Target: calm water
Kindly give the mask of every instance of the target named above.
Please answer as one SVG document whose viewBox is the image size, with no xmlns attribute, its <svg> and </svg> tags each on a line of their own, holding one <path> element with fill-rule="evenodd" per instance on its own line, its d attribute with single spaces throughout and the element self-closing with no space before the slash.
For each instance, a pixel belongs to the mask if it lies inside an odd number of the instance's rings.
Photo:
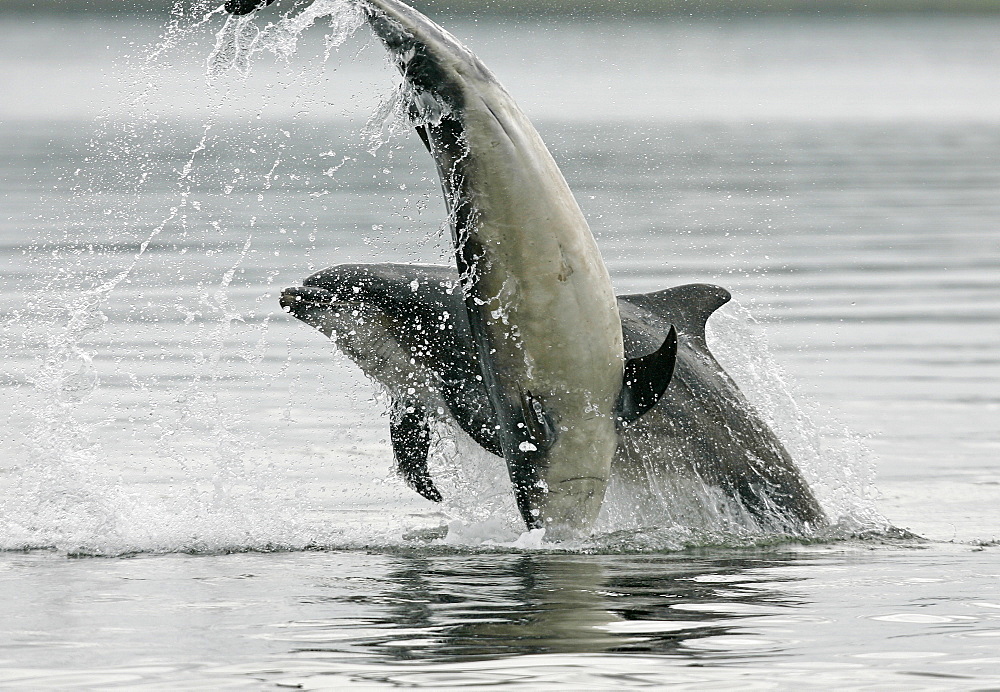
<svg viewBox="0 0 1000 692">
<path fill-rule="evenodd" d="M 364 124 L 394 83 L 379 50 L 362 30 L 323 66 L 323 29 L 306 33 L 292 59 L 259 58 L 246 81 L 234 74 L 206 84 L 205 62 L 223 20 L 216 14 L 200 26 L 183 17 L 168 27 L 123 20 L 4 17 L 0 27 L 0 348 L 0 608 L 0 687 L 238 688 L 380 686 L 608 687 L 986 689 L 1000 686 L 1000 94 L 1000 20 L 986 18 L 826 19 L 663 23 L 448 23 L 499 75 L 545 136 L 592 223 L 619 293 L 699 281 L 726 285 L 736 298 L 712 320 L 711 346 L 784 438 L 838 527 L 809 545 L 703 525 L 621 526 L 616 516 L 629 494 L 613 489 L 598 538 L 580 545 L 523 545 L 498 465 L 445 437 L 432 465 L 448 500 L 442 509 L 422 500 L 391 475 L 384 411 L 368 383 L 321 338 L 277 309 L 277 291 L 339 261 L 444 261 L 448 253 L 437 184 L 418 142 L 403 132 L 384 140 Z M 896 538 L 881 531 L 891 523 L 927 539 Z"/>
</svg>

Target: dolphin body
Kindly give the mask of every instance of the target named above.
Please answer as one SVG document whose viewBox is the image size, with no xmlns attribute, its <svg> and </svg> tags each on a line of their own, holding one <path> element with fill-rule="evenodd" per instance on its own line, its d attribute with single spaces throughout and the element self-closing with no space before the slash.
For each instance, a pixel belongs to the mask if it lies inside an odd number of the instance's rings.
<svg viewBox="0 0 1000 692">
<path fill-rule="evenodd" d="M 324 269 L 306 279 L 303 286 L 284 289 L 280 303 L 292 315 L 327 335 L 365 374 L 385 387 L 391 400 L 390 435 L 398 472 L 413 489 L 432 501 L 442 500 L 427 469 L 431 424 L 436 420 L 456 424 L 483 448 L 500 457 L 503 453 L 487 386 L 479 374 L 474 336 L 465 310 L 458 274 L 450 267 L 395 264 L 347 264 Z M 618 296 L 625 356 L 633 359 L 655 347 L 666 328 L 677 326 L 676 362 L 669 388 L 649 412 L 621 430 L 611 471 L 626 477 L 649 472 L 697 478 L 738 501 L 761 526 L 797 534 L 825 526 L 826 516 L 784 447 L 708 349 L 705 336 L 706 319 L 731 298 L 727 290 L 713 285 L 691 284 L 652 293 Z"/>
<path fill-rule="evenodd" d="M 408 93 L 411 122 L 436 163 L 451 226 L 461 290 L 479 369 L 495 419 L 496 439 L 509 470 L 519 511 L 529 528 L 546 528 L 554 538 L 586 531 L 598 516 L 608 482 L 620 427 L 638 419 L 662 394 L 671 376 L 675 344 L 669 325 L 650 354 L 625 362 L 620 316 L 608 272 L 584 216 L 559 169 L 534 127 L 484 64 L 447 32 L 399 0 L 366 0 L 361 6 L 367 21 L 399 67 Z"/>
<path fill-rule="evenodd" d="M 529 528 L 546 528 L 557 538 L 588 530 L 599 513 L 621 433 L 655 405 L 665 391 L 675 364 L 676 334 L 669 322 L 651 320 L 644 333 L 647 352 L 626 361 L 621 317 L 607 271 L 585 219 L 561 173 L 535 129 L 489 70 L 450 34 L 399 0 L 363 0 L 359 5 L 369 25 L 388 50 L 405 80 L 412 123 L 437 165 L 453 235 L 463 310 L 451 305 L 456 320 L 463 311 L 474 354 L 467 353 L 457 383 L 444 390 L 446 403 L 458 401 L 446 393 L 478 391 L 477 406 L 447 406 L 466 429 L 485 430 L 462 417 L 489 421 L 493 433 L 473 438 L 505 458 L 520 513 Z M 358 319 L 353 356 L 363 369 L 389 388 L 412 376 L 398 352 L 384 349 L 392 327 L 371 303 L 351 307 Z M 420 492 L 433 499 L 438 494 L 426 476 L 427 425 L 420 423 L 419 406 L 412 400 L 393 411 L 393 440 L 401 470 Z M 243 15 L 274 0 L 228 0 L 226 10 Z M 325 297 L 296 295 L 295 300 L 324 303 Z M 418 380 L 437 371 L 416 373 Z"/>
</svg>

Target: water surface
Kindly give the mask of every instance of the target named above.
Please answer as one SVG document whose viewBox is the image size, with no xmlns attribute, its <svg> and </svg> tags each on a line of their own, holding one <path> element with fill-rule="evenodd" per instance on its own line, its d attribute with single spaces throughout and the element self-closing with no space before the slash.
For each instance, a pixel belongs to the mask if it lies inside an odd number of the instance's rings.
<svg viewBox="0 0 1000 692">
<path fill-rule="evenodd" d="M 821 687 L 877 685 L 913 689 L 981 689 L 1000 685 L 1000 565 L 996 545 L 1000 523 L 1000 292 L 1000 62 L 993 18 L 779 19 L 632 25 L 612 22 L 458 23 L 454 28 L 491 66 L 538 124 L 589 217 L 620 294 L 697 281 L 723 284 L 736 297 L 712 321 L 711 346 L 785 440 L 842 532 L 810 545 L 668 525 L 607 535 L 586 546 L 511 547 L 518 532 L 497 464 L 442 444 L 434 467 L 450 497 L 443 509 L 421 500 L 391 474 L 385 416 L 368 383 L 319 336 L 279 312 L 276 293 L 321 267 L 340 262 L 447 260 L 447 233 L 430 161 L 404 131 L 371 154 L 363 124 L 393 81 L 377 47 L 362 32 L 322 67 L 321 29 L 307 35 L 289 63 L 262 58 L 245 81 L 234 75 L 207 86 L 203 66 L 222 18 L 169 35 L 175 42 L 147 60 L 140 46 L 159 42 L 163 28 L 128 20 L 6 19 L 0 34 L 0 131 L 0 310 L 3 314 L 0 413 L 0 600 L 8 617 L 0 630 L 0 681 L 10 687 L 160 688 L 521 685 Z M 884 519 L 928 538 L 845 538 Z"/>
</svg>

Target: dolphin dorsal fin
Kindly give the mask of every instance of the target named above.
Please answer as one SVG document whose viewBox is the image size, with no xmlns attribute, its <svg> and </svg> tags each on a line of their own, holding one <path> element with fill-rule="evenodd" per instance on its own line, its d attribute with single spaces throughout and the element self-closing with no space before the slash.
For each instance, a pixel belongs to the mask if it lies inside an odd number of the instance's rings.
<svg viewBox="0 0 1000 692">
<path fill-rule="evenodd" d="M 705 348 L 705 331 L 707 319 L 720 307 L 731 300 L 731 294 L 724 288 L 708 284 L 687 284 L 650 293 L 621 296 L 620 299 L 649 311 L 675 326 L 679 332 Z"/>
</svg>

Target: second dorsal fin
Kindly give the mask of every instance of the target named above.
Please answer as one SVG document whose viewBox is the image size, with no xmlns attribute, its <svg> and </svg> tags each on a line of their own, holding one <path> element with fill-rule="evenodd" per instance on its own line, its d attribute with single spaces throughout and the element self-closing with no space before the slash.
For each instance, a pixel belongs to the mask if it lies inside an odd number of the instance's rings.
<svg viewBox="0 0 1000 692">
<path fill-rule="evenodd" d="M 720 307 L 730 301 L 732 295 L 724 288 L 708 284 L 687 284 L 650 293 L 620 296 L 619 299 L 645 309 L 662 318 L 674 326 L 687 337 L 698 342 L 704 349 L 706 321 Z"/>
</svg>

